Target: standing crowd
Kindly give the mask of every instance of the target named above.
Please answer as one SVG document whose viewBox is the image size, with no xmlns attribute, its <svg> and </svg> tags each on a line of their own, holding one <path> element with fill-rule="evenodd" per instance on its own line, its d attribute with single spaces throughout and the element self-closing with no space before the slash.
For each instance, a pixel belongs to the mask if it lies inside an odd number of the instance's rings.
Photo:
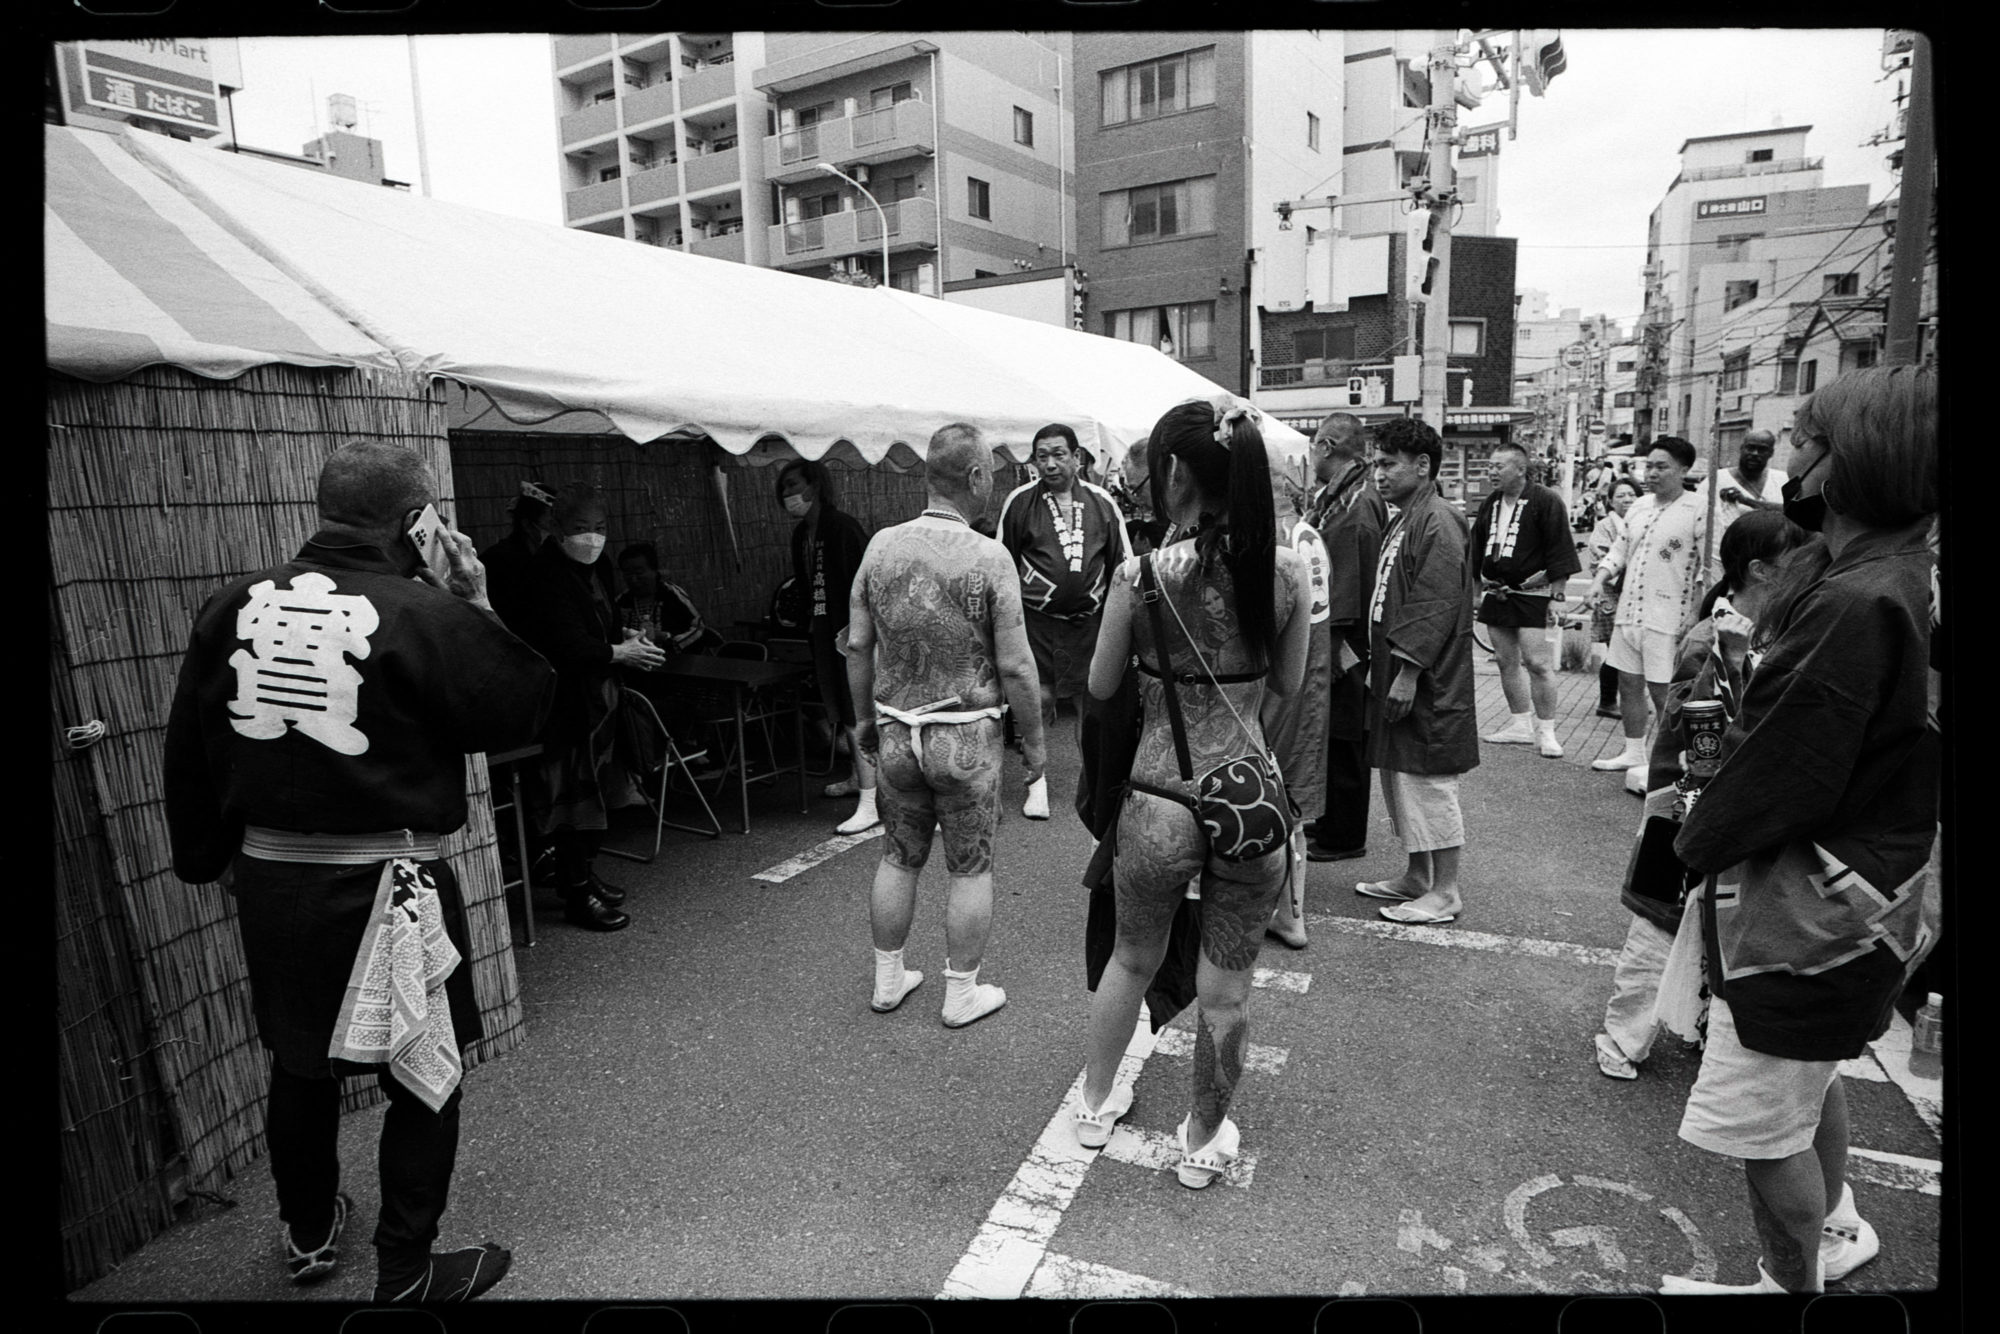
<svg viewBox="0 0 2000 1334">
<path fill-rule="evenodd" d="M 775 498 L 794 521 L 789 621 L 806 631 L 833 752 L 852 764 L 826 793 L 857 800 L 840 832 L 885 831 L 869 900 L 875 1012 L 895 1012 L 926 978 L 904 961 L 921 871 L 941 842 L 947 877 L 941 1022 L 959 1030 L 1003 1009 L 1006 991 L 979 978 L 993 927 L 995 850 L 1007 749 L 1019 751 L 1030 819 L 1050 818 L 1048 751 L 1061 700 L 1075 699 L 1086 770 L 1076 805 L 1098 843 L 1085 879 L 1106 896 L 1073 1135 L 1100 1148 L 1133 1105 L 1119 1066 L 1144 999 L 1156 1028 L 1192 1000 L 1195 1054 L 1176 1175 L 1194 1189 L 1227 1175 L 1241 1150 L 1230 1110 L 1245 1071 L 1252 971 L 1265 935 L 1305 949 L 1304 868 L 1366 855 L 1371 770 L 1405 867 L 1392 879 L 1354 884 L 1389 922 L 1441 928 L 1466 914 L 1459 779 L 1481 761 L 1474 703 L 1474 624 L 1488 631 L 1511 719 L 1483 740 L 1560 758 L 1551 626 L 1581 562 L 1563 496 L 1532 481 L 1526 450 L 1497 449 L 1493 490 L 1470 518 L 1439 491 L 1444 441 L 1418 418 L 1329 416 L 1311 438 L 1309 493 L 1277 487 L 1255 408 L 1226 396 L 1172 407 L 1127 463 L 1149 489 L 1152 527 L 1129 523 L 1069 427 L 1052 423 L 1032 441 L 1033 477 L 992 508 L 996 455 L 978 427 L 954 422 L 928 441 L 923 512 L 871 535 L 838 505 L 828 469 L 799 459 L 778 470 Z M 233 877 L 261 1039 L 273 1054 L 267 1126 L 290 1274 L 307 1283 L 333 1271 L 349 1206 L 337 1183 L 338 1074 L 371 1069 L 391 1098 L 382 1131 L 377 1300 L 435 1302 L 473 1298 L 504 1276 L 511 1257 L 496 1243 L 434 1253 L 456 1151 L 462 1048 L 479 1036 L 458 885 L 437 843 L 466 822 L 464 755 L 535 747 L 530 799 L 569 922 L 605 932 L 629 921 L 594 862 L 611 811 L 638 799 L 620 700 L 669 654 L 713 650 L 721 642 L 645 542 L 621 550 L 622 595 L 609 582 L 606 501 L 588 488 L 523 484 L 510 535 L 483 552 L 445 526 L 445 574 L 425 565 L 419 532 L 437 491 L 410 451 L 353 443 L 330 458 L 319 482 L 320 529 L 291 561 L 229 583 L 196 618 L 170 723 L 166 763 L 175 870 L 191 883 Z M 1756 1290 L 1812 1291 L 1872 1258 L 1880 1244 L 1845 1183 L 1848 1113 L 1836 1067 L 1876 1037 L 1939 934 L 1935 374 L 1926 367 L 1858 371 L 1818 391 L 1798 413 L 1790 479 L 1770 466 L 1770 437 L 1747 437 L 1715 515 L 1682 485 L 1696 450 L 1674 436 L 1649 442 L 1641 484 L 1612 476 L 1589 541 L 1589 599 L 1626 746 L 1598 763 L 1645 796 L 1621 894 L 1633 914 L 1594 1054 L 1604 1076 L 1638 1079 L 1661 1027 L 1705 1045 L 1680 1136 L 1742 1162 L 1759 1241 Z M 1675 1278 L 1666 1291 L 1734 1290 Z"/>
</svg>

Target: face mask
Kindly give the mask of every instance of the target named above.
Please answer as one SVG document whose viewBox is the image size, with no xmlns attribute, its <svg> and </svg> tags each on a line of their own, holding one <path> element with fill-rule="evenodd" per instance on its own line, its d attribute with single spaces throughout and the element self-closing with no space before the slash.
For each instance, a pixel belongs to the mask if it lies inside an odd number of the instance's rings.
<svg viewBox="0 0 2000 1334">
<path fill-rule="evenodd" d="M 563 537 L 560 541 L 565 555 L 581 564 L 590 565 L 597 561 L 606 543 L 606 538 L 603 534 L 586 533 Z"/>
<path fill-rule="evenodd" d="M 783 504 L 788 514 L 796 518 L 805 518 L 811 507 L 811 503 L 803 494 L 794 494 L 784 498 Z"/>
<path fill-rule="evenodd" d="M 1780 489 L 1783 513 L 1787 519 L 1810 532 L 1821 531 L 1827 507 L 1823 493 L 1809 497 L 1801 495 L 1803 481 L 1828 455 L 1824 454 L 1797 477 L 1789 478 Z"/>
</svg>

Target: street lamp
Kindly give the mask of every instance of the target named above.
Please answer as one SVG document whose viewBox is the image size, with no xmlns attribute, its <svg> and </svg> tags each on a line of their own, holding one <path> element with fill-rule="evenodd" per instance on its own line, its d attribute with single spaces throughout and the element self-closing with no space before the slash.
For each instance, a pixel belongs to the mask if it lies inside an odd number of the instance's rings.
<svg viewBox="0 0 2000 1334">
<path fill-rule="evenodd" d="M 853 178 L 826 161 L 816 164 L 819 170 L 831 174 L 848 183 L 861 193 L 875 209 L 882 224 L 882 239 L 883 285 L 888 287 L 890 277 L 889 254 L 889 230 L 883 208 L 868 189 Z"/>
</svg>

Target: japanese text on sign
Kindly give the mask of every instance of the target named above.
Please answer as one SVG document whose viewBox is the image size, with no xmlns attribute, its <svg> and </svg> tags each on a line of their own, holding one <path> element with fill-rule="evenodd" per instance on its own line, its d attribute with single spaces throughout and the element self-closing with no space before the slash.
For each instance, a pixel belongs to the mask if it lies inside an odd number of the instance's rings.
<svg viewBox="0 0 2000 1334">
<path fill-rule="evenodd" d="M 1718 200 L 1700 201 L 1697 205 L 1697 218 L 1726 217 L 1760 214 L 1765 213 L 1766 197 L 1759 196 Z"/>
<path fill-rule="evenodd" d="M 1498 126 L 1467 131 L 1459 151 L 1459 157 L 1497 156 L 1500 151 L 1500 135 Z"/>
</svg>

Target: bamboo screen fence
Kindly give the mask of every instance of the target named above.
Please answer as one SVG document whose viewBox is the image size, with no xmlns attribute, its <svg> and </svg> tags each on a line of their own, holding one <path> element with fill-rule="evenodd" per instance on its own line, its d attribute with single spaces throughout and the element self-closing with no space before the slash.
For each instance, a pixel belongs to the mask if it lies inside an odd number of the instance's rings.
<svg viewBox="0 0 2000 1334">
<path fill-rule="evenodd" d="M 738 637 L 736 620 L 763 621 L 776 586 L 791 575 L 790 536 L 796 523 L 774 499 L 778 465 L 747 465 L 711 445 L 663 441 L 641 446 L 621 437 L 457 431 L 450 434 L 459 524 L 483 549 L 509 532 L 508 508 L 524 479 L 555 486 L 584 481 L 603 489 L 609 512 L 607 560 L 634 541 L 651 541 L 657 546 L 663 574 L 689 592 L 707 622 L 727 637 Z M 883 466 L 864 468 L 831 467 L 841 508 L 856 517 L 868 533 L 917 517 L 926 495 L 921 468 L 903 474 Z M 735 550 L 710 471 L 721 462 L 737 545 Z M 996 480 L 992 507 L 1028 473 L 1008 465 Z"/>
<path fill-rule="evenodd" d="M 393 441 L 423 452 L 447 499 L 452 482 L 441 391 L 422 380 L 394 374 L 265 366 L 224 384 L 162 366 L 108 386 L 47 377 L 55 775 L 62 1134 L 61 1227 L 67 1286 L 89 1281 L 169 1222 L 174 1195 L 213 1191 L 261 1151 L 268 1061 L 255 1035 L 233 901 L 222 885 L 188 886 L 173 875 L 160 791 L 163 734 L 188 630 L 201 603 L 228 579 L 290 557 L 315 528 L 314 492 L 321 462 L 344 441 L 360 438 Z M 516 1047 L 525 1037 L 483 757 L 468 763 L 471 821 L 445 843 L 464 887 L 474 979 L 488 1037 L 468 1054 L 467 1066 Z M 101 742 L 72 753 L 63 730 L 95 718 L 108 728 Z M 350 1085 L 348 1107 L 377 1098 L 373 1079 Z"/>
</svg>

